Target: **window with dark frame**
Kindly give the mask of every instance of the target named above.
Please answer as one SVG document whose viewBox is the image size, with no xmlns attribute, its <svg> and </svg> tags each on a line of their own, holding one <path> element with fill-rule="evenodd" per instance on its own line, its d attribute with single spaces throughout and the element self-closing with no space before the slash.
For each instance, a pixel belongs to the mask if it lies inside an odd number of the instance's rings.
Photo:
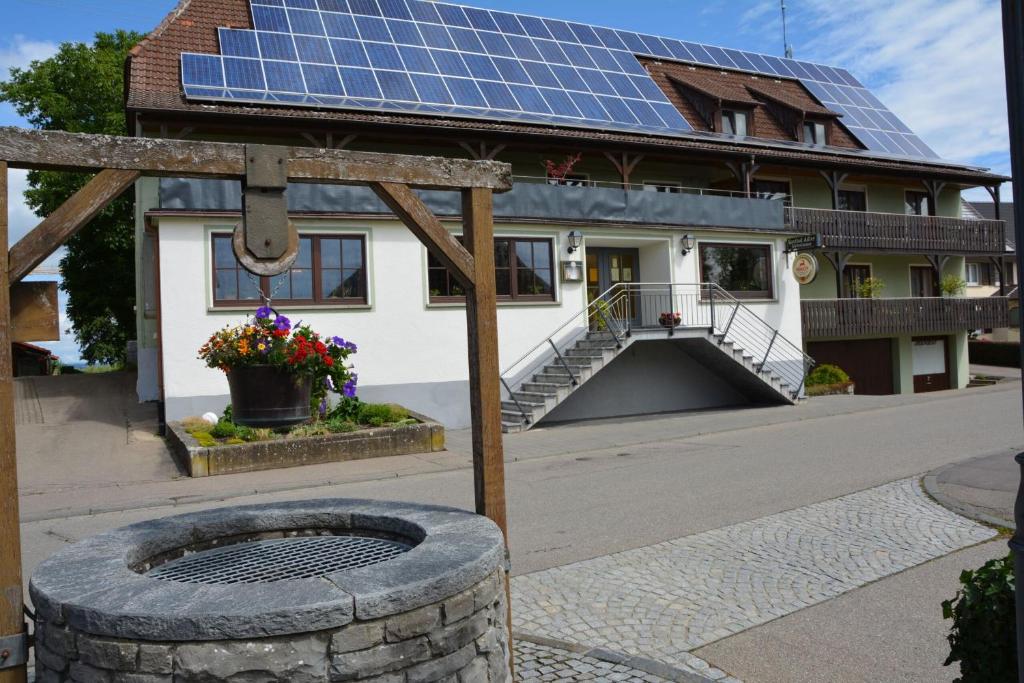
<svg viewBox="0 0 1024 683">
<path fill-rule="evenodd" d="M 232 248 L 232 237 L 230 233 L 216 233 L 212 235 L 213 267 L 213 301 L 215 306 L 230 306 L 249 305 L 260 300 L 258 289 L 271 296 L 275 305 L 355 305 L 367 303 L 366 238 L 361 235 L 323 234 L 300 235 L 298 256 L 292 267 L 286 272 L 273 277 L 254 277 L 243 269 L 237 261 Z"/>
<path fill-rule="evenodd" d="M 753 196 L 761 199 L 782 200 L 786 206 L 790 206 L 792 202 L 791 187 L 789 181 L 781 180 L 768 180 L 755 178 L 751 180 L 751 192 Z"/>
<path fill-rule="evenodd" d="M 494 241 L 496 286 L 498 300 L 531 301 L 555 301 L 554 285 L 555 271 L 552 239 L 546 238 L 496 237 Z M 444 265 L 428 251 L 428 277 L 429 299 L 431 303 L 464 303 L 465 291 Z M 462 237 L 457 235 L 456 239 L 462 242 Z"/>
<path fill-rule="evenodd" d="M 918 215 L 920 216 L 929 215 L 929 197 L 926 192 L 918 191 L 911 191 L 909 190 L 905 192 L 905 213 L 909 215 Z"/>
<path fill-rule="evenodd" d="M 749 124 L 749 114 L 743 111 L 723 109 L 721 113 L 722 129 L 722 133 L 743 137 L 748 136 Z"/>
<path fill-rule="evenodd" d="M 805 143 L 817 146 L 823 146 L 827 144 L 827 129 L 824 123 L 812 121 L 805 121 L 803 124 L 803 140 Z"/>
<path fill-rule="evenodd" d="M 839 189 L 837 194 L 838 196 L 838 210 L 867 212 L 866 197 L 866 192 L 862 190 Z"/>
<path fill-rule="evenodd" d="M 771 258 L 771 249 L 769 245 L 725 244 L 727 243 L 701 243 L 699 249 L 701 268 L 701 281 L 716 284 L 736 298 L 757 299 L 773 299 L 773 292 Z"/>
</svg>

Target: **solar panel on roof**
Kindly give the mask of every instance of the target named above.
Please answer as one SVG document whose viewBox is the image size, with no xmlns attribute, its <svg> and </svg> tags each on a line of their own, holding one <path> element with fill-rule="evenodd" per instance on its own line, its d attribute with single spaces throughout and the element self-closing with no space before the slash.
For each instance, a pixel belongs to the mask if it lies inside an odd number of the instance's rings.
<svg viewBox="0 0 1024 683">
<path fill-rule="evenodd" d="M 799 80 L 824 106 L 843 115 L 843 123 L 868 150 L 889 155 L 936 159 L 937 155 L 848 72 L 838 68 L 627 31 L 422 0 L 250 0 L 254 30 L 220 28 L 221 55 L 181 53 L 182 84 L 189 99 L 265 102 L 344 108 L 363 108 L 542 123 L 661 135 L 693 135 L 694 130 L 649 75 L 637 57 L 667 59 Z"/>
</svg>

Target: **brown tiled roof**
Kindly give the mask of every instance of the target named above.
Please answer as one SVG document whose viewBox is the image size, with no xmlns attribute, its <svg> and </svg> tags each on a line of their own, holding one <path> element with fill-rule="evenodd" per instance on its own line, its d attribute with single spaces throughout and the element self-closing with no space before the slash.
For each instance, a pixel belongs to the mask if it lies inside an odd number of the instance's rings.
<svg viewBox="0 0 1024 683">
<path fill-rule="evenodd" d="M 814 101 L 801 83 L 791 81 L 763 79 L 746 84 L 747 90 L 757 99 L 765 98 L 804 114 L 809 115 L 836 117 L 841 115 Z"/>
<path fill-rule="evenodd" d="M 621 146 L 683 150 L 732 157 L 755 155 L 767 162 L 813 165 L 863 171 L 868 169 L 952 180 L 968 183 L 990 181 L 1001 177 L 981 171 L 952 164 L 918 162 L 860 156 L 850 157 L 823 150 L 769 148 L 760 143 L 622 133 L 595 129 L 383 112 L 190 102 L 183 97 L 180 74 L 180 56 L 181 52 L 217 53 L 219 49 L 217 29 L 221 27 L 252 28 L 248 0 L 179 0 L 179 4 L 156 29 L 133 50 L 127 66 L 126 109 L 131 116 L 139 114 L 166 122 L 175 119 L 190 123 L 206 118 L 232 122 L 241 120 L 263 125 L 317 127 L 347 125 L 347 127 L 422 131 L 428 129 L 440 134 L 449 133 L 503 136 L 516 135 L 547 140 L 557 139 L 575 144 L 613 144 Z"/>
<path fill-rule="evenodd" d="M 726 102 L 747 104 L 754 109 L 756 137 L 760 138 L 791 141 L 795 140 L 792 133 L 784 129 L 780 122 L 763 103 L 765 99 L 804 115 L 838 117 L 836 113 L 819 104 L 801 83 L 793 80 L 779 79 L 757 75 L 655 60 L 641 60 L 655 81 L 670 100 L 696 129 L 706 131 L 711 129 L 685 92 L 688 87 L 712 98 Z M 842 126 L 833 126 L 830 146 L 852 149 L 864 149 Z"/>
</svg>

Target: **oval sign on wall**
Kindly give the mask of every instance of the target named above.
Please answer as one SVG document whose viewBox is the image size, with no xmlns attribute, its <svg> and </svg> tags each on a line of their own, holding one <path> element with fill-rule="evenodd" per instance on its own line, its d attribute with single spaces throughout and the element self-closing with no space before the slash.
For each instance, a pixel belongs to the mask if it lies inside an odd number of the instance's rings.
<svg viewBox="0 0 1024 683">
<path fill-rule="evenodd" d="M 801 253 L 796 256 L 792 268 L 793 274 L 797 282 L 802 285 L 809 284 L 815 280 L 818 270 L 818 261 L 814 255 L 806 253 Z"/>
</svg>

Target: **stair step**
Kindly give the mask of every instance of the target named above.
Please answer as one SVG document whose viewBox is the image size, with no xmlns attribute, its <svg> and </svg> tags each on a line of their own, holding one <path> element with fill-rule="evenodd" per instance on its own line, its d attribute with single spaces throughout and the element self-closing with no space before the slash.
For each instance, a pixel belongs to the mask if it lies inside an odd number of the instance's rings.
<svg viewBox="0 0 1024 683">
<path fill-rule="evenodd" d="M 551 398 L 554 396 L 536 392 L 532 392 L 521 389 L 512 393 L 513 395 L 522 405 L 533 404 L 542 406 L 546 405 L 547 398 Z"/>
<path fill-rule="evenodd" d="M 545 403 L 535 403 L 519 399 L 518 406 L 515 401 L 507 400 L 503 400 L 501 403 L 503 410 L 515 413 L 516 414 L 520 414 L 519 408 L 521 407 L 528 414 L 539 408 L 542 409 L 545 407 Z"/>
<path fill-rule="evenodd" d="M 608 349 L 596 348 L 574 348 L 570 349 L 565 353 L 565 357 L 570 358 L 576 358 L 587 357 L 604 359 L 606 353 L 610 353 L 614 348 L 614 347 Z"/>
<path fill-rule="evenodd" d="M 559 390 L 569 386 L 569 381 L 567 377 L 565 383 L 552 383 L 532 381 L 533 382 L 525 382 L 521 385 L 520 390 L 525 392 L 542 394 L 549 397 L 557 397 Z"/>
<path fill-rule="evenodd" d="M 580 349 L 590 349 L 613 350 L 617 348 L 618 344 L 613 340 L 584 340 L 578 341 L 575 348 Z"/>
<path fill-rule="evenodd" d="M 555 386 L 562 388 L 570 386 L 572 381 L 570 377 L 565 373 L 557 374 L 546 374 L 546 370 L 533 376 L 531 383 L 535 384 Z"/>
</svg>

